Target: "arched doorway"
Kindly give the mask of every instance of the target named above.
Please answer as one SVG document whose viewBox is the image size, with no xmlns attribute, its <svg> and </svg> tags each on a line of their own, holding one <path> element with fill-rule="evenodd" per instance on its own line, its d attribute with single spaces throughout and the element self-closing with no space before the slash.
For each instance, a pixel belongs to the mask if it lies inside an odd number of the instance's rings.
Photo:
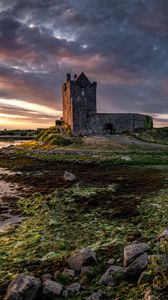
<svg viewBox="0 0 168 300">
<path fill-rule="evenodd" d="M 104 127 L 105 133 L 106 134 L 107 134 L 111 135 L 115 133 L 115 131 L 114 127 L 112 123 L 106 123 Z"/>
</svg>

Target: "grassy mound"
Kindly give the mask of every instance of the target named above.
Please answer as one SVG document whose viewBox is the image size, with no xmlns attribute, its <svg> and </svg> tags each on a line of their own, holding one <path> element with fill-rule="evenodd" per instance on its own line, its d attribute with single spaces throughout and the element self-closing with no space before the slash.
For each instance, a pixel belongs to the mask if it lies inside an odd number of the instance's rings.
<svg viewBox="0 0 168 300">
<path fill-rule="evenodd" d="M 47 129 L 44 129 L 39 132 L 36 138 L 36 141 L 40 142 L 40 141 L 45 143 L 48 144 L 58 145 L 62 146 L 66 146 L 72 144 L 73 142 L 72 138 L 70 136 L 71 133 L 70 128 L 65 125 L 63 126 L 54 126 Z"/>
<path fill-rule="evenodd" d="M 147 142 L 158 143 L 168 145 L 168 127 L 165 127 L 161 128 L 154 128 L 150 130 L 145 130 L 147 131 L 142 130 L 138 131 L 134 134 L 133 135 L 137 138 Z"/>
</svg>

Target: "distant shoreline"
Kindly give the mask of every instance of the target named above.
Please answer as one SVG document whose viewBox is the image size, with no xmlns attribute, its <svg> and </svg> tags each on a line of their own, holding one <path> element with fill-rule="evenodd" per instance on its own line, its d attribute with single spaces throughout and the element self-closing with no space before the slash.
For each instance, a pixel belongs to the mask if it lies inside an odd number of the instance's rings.
<svg viewBox="0 0 168 300">
<path fill-rule="evenodd" d="M 25 136 L 11 135 L 1 135 L 0 138 L 1 141 L 5 141 L 8 140 L 6 141 L 13 140 L 11 141 L 16 140 L 32 140 L 36 137 L 30 136 Z"/>
</svg>

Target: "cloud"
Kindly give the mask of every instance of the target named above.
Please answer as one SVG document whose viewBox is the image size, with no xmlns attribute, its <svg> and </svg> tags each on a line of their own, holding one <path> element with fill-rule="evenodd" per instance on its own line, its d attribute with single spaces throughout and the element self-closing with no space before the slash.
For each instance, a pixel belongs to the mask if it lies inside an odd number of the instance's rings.
<svg viewBox="0 0 168 300">
<path fill-rule="evenodd" d="M 16 99 L 32 103 L 36 103 L 57 110 L 61 110 L 61 86 L 65 78 L 65 74 L 71 69 L 75 73 L 85 72 L 93 80 L 98 80 L 98 108 L 103 111 L 134 111 L 142 113 L 168 113 L 167 99 L 168 93 L 166 82 L 168 66 L 167 58 L 168 52 L 168 23 L 167 19 L 168 3 L 164 0 L 112 0 L 108 1 L 96 0 L 89 1 L 75 0 L 1 0 L 0 5 L 0 98 L 7 99 Z M 4 114 L 6 111 L 3 105 Z"/>
</svg>

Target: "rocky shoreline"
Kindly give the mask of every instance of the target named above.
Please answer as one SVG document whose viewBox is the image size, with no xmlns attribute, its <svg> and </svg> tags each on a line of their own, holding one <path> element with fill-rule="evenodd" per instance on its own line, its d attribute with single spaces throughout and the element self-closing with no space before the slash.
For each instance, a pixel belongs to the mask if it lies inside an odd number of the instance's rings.
<svg viewBox="0 0 168 300">
<path fill-rule="evenodd" d="M 109 295 L 110 290 L 119 284 L 120 278 L 130 281 L 132 279 L 136 280 L 138 285 L 142 283 L 147 275 L 146 269 L 152 264 L 153 268 L 153 275 L 151 287 L 144 290 L 143 300 L 155 300 L 160 299 L 161 294 L 164 290 L 166 293 L 168 286 L 167 276 L 168 270 L 168 255 L 153 255 L 151 246 L 148 244 L 156 243 L 160 246 L 168 237 L 168 228 L 165 228 L 160 234 L 155 241 L 151 241 L 147 244 L 135 242 L 124 247 L 123 260 L 123 266 L 115 265 L 115 259 L 112 257 L 108 262 L 109 265 L 107 269 L 100 278 L 98 283 L 99 289 L 94 293 L 81 299 L 91 300 L 112 299 Z M 54 297 L 61 297 L 58 299 L 66 299 L 82 292 L 84 293 L 86 288 L 85 284 L 81 284 L 80 281 L 81 277 L 93 273 L 93 266 L 98 265 L 99 263 L 94 252 L 89 248 L 84 248 L 75 252 L 75 253 L 67 259 L 65 268 L 60 272 L 58 269 L 53 275 L 49 273 L 45 274 L 42 274 L 40 278 L 35 277 L 30 275 L 22 274 L 17 275 L 10 284 L 8 288 L 5 300 L 28 300 L 46 299 L 51 300 L 56 298 Z M 63 284 L 63 278 L 66 283 Z"/>
</svg>

